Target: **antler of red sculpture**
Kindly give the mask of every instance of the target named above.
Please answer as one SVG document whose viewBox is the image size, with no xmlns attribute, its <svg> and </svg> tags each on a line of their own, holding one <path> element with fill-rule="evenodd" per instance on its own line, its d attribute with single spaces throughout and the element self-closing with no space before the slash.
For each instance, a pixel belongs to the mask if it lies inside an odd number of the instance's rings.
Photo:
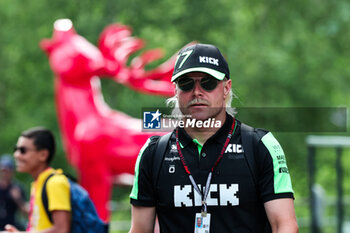
<svg viewBox="0 0 350 233">
<path fill-rule="evenodd" d="M 50 65 L 55 75 L 55 89 L 57 113 L 64 145 L 69 161 L 77 169 L 82 186 L 86 188 L 95 204 L 101 218 L 108 221 L 109 215 L 107 204 L 110 199 L 114 176 L 125 173 L 133 174 L 135 161 L 141 147 L 152 134 L 143 132 L 141 120 L 133 118 L 121 112 L 111 109 L 103 100 L 98 76 L 108 76 L 114 80 L 135 90 L 150 94 L 169 96 L 174 94 L 174 87 L 170 80 L 175 58 L 175 56 L 151 71 L 145 71 L 145 65 L 160 58 L 162 54 L 159 50 L 150 50 L 135 58 L 127 65 L 130 55 L 144 47 L 144 42 L 131 36 L 131 28 L 120 24 L 115 24 L 108 27 L 104 30 L 99 41 L 99 49 L 77 34 L 74 29 L 71 21 L 67 19 L 62 19 L 55 22 L 53 35 L 52 39 L 45 39 L 41 41 L 40 46 L 48 54 Z"/>
<path fill-rule="evenodd" d="M 114 24 L 107 27 L 102 33 L 100 38 L 98 47 L 108 62 L 112 64 L 117 63 L 120 65 L 120 69 L 117 75 L 114 75 L 114 80 L 135 90 L 147 94 L 151 94 L 167 96 L 172 96 L 174 93 L 174 89 L 173 84 L 169 81 L 169 77 L 171 77 L 173 70 L 173 66 L 176 59 L 175 55 L 166 62 L 154 69 L 149 71 L 145 71 L 145 66 L 150 63 L 163 57 L 163 53 L 161 49 L 149 50 L 131 60 L 130 66 L 126 66 L 129 56 L 134 52 L 143 48 L 145 44 L 143 40 L 137 38 L 131 37 L 131 29 L 126 26 L 118 24 Z"/>
</svg>

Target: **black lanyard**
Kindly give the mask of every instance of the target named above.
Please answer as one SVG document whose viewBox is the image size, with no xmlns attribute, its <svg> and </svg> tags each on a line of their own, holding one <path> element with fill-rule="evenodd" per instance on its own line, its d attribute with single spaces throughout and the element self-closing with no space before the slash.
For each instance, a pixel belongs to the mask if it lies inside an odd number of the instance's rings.
<svg viewBox="0 0 350 233">
<path fill-rule="evenodd" d="M 178 134 L 178 127 L 176 130 L 176 143 L 179 156 L 185 170 L 188 175 L 191 182 L 195 190 L 202 198 L 202 215 L 206 217 L 207 209 L 207 205 L 206 200 L 209 193 L 211 180 L 213 171 L 217 166 L 223 157 L 223 155 L 228 145 L 234 131 L 236 123 L 235 119 L 233 119 L 233 122 L 223 147 L 216 161 L 210 171 L 207 178 L 204 196 L 203 194 L 195 181 L 187 165 L 183 155 L 181 151 Z"/>
</svg>

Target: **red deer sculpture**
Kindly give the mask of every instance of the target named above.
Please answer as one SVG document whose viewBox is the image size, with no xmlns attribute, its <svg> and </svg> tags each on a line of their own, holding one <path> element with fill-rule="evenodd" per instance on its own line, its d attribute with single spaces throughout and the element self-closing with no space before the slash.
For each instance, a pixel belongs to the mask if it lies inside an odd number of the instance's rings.
<svg viewBox="0 0 350 233">
<path fill-rule="evenodd" d="M 110 220 L 107 204 L 110 199 L 114 175 L 126 173 L 133 174 L 138 151 L 152 134 L 141 131 L 142 123 L 140 119 L 133 118 L 119 111 L 113 110 L 104 102 L 101 91 L 99 77 L 109 77 L 120 83 L 140 92 L 165 96 L 170 96 L 174 94 L 174 87 L 170 80 L 175 60 L 175 56 L 151 71 L 145 71 L 145 65 L 162 57 L 161 50 L 150 50 L 132 60 L 129 66 L 126 65 L 130 55 L 144 47 L 144 42 L 131 36 L 131 29 L 125 25 L 115 24 L 107 27 L 101 35 L 97 48 L 75 32 L 71 21 L 67 19 L 60 19 L 54 23 L 54 31 L 52 39 L 45 39 L 41 41 L 40 46 L 48 55 L 51 68 L 55 75 L 55 96 L 59 123 L 64 145 L 69 161 L 78 171 L 80 182 L 87 190 L 96 206 L 100 217 L 106 221 Z"/>
</svg>

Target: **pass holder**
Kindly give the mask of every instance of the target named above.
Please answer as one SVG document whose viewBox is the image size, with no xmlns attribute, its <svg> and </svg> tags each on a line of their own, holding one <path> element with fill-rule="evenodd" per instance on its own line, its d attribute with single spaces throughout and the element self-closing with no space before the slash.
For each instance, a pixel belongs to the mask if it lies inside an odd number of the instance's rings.
<svg viewBox="0 0 350 233">
<path fill-rule="evenodd" d="M 184 157 L 181 150 L 178 134 L 178 128 L 176 128 L 176 144 L 178 153 L 182 164 L 186 172 L 193 187 L 197 193 L 201 196 L 202 200 L 202 208 L 201 213 L 196 213 L 195 218 L 195 224 L 194 233 L 209 233 L 210 228 L 210 224 L 211 214 L 207 212 L 207 205 L 206 201 L 209 193 L 212 175 L 214 170 L 217 166 L 223 157 L 225 151 L 234 132 L 236 125 L 234 120 L 225 142 L 221 151 L 215 163 L 211 169 L 208 175 L 206 183 L 204 190 L 204 193 L 202 192 L 197 184 L 194 179 L 192 175 Z"/>
<path fill-rule="evenodd" d="M 211 214 L 209 213 L 205 213 L 205 216 L 203 216 L 203 213 L 196 213 L 195 220 L 195 224 L 194 233 L 210 233 L 210 224 Z"/>
</svg>

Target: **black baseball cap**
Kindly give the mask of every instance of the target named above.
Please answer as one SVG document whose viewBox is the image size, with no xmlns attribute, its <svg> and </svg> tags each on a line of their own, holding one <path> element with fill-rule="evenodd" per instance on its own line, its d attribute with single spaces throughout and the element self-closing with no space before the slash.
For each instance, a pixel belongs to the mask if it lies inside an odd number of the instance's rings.
<svg viewBox="0 0 350 233">
<path fill-rule="evenodd" d="M 217 47 L 213 45 L 209 44 L 196 44 L 183 48 L 178 54 L 177 59 L 175 64 L 173 73 L 171 81 L 174 82 L 178 78 L 183 75 L 187 73 L 194 72 L 201 72 L 206 73 L 219 80 L 223 80 L 225 77 L 229 79 L 230 78 L 229 69 L 228 65 L 225 59 Z"/>
</svg>

